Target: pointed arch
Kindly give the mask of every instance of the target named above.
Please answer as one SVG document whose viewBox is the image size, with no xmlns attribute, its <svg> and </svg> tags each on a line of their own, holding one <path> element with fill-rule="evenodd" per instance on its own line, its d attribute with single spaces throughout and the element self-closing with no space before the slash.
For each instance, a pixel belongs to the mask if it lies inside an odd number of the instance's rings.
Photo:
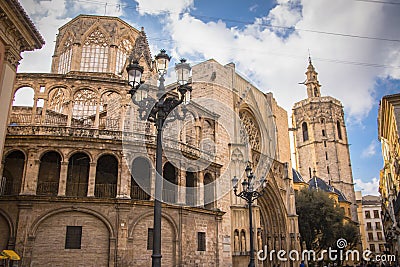
<svg viewBox="0 0 400 267">
<path fill-rule="evenodd" d="M 62 74 L 68 73 L 71 69 L 72 51 L 72 49 L 74 37 L 73 33 L 70 31 L 66 32 L 63 37 L 58 46 L 58 60 L 57 73 Z"/>
<path fill-rule="evenodd" d="M 108 72 L 109 51 L 110 39 L 106 31 L 99 26 L 87 30 L 87 34 L 83 40 L 81 61 L 80 68 L 81 71 L 90 72 Z"/>
<path fill-rule="evenodd" d="M 121 75 L 124 71 L 124 69 L 126 61 L 130 54 L 134 46 L 134 40 L 128 36 L 123 36 L 125 37 L 122 37 L 118 46 L 116 55 L 116 59 L 115 74 L 117 75 Z"/>
</svg>

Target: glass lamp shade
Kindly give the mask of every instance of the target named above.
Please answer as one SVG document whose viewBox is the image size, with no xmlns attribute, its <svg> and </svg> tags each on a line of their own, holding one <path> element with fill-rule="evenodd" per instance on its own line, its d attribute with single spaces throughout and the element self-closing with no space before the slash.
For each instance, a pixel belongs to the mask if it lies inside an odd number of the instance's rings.
<svg viewBox="0 0 400 267">
<path fill-rule="evenodd" d="M 171 58 L 171 57 L 167 55 L 165 50 L 163 49 L 161 49 L 159 54 L 155 56 L 155 58 L 156 68 L 159 73 L 163 73 L 163 74 L 167 72 L 168 65 Z"/>
<path fill-rule="evenodd" d="M 181 59 L 179 63 L 175 65 L 175 69 L 177 78 L 177 82 L 181 85 L 183 85 L 187 84 L 190 76 L 191 69 L 190 64 L 186 63 L 186 59 Z"/>
<path fill-rule="evenodd" d="M 245 170 L 247 178 L 248 176 L 249 178 L 252 174 L 252 170 L 250 166 L 248 165 L 247 165 Z"/>
<path fill-rule="evenodd" d="M 131 63 L 127 66 L 128 78 L 128 82 L 132 87 L 136 87 L 139 85 L 140 85 L 142 73 L 143 73 L 144 68 L 141 66 L 139 64 L 136 60 L 134 60 L 130 62 Z"/>
<path fill-rule="evenodd" d="M 238 180 L 236 176 L 234 176 L 232 180 L 232 185 L 235 190 L 238 186 L 237 187 L 238 181 Z"/>
</svg>

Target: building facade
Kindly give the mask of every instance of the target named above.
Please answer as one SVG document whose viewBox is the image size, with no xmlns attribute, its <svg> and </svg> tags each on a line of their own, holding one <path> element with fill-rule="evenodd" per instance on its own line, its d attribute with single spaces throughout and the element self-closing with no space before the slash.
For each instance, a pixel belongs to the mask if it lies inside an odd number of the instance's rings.
<svg viewBox="0 0 400 267">
<path fill-rule="evenodd" d="M 307 98 L 294 104 L 292 115 L 292 122 L 294 133 L 294 142 L 296 161 L 296 168 L 304 180 L 310 180 L 315 176 L 321 179 L 330 186 L 340 191 L 344 196 L 346 201 L 350 202 L 351 217 L 354 222 L 357 222 L 357 210 L 352 173 L 347 135 L 342 104 L 335 98 L 328 96 L 321 96 L 320 85 L 318 79 L 318 75 L 309 57 L 309 63 L 306 73 L 306 79 L 304 83 L 307 90 Z"/>
<path fill-rule="evenodd" d="M 400 176 L 400 153 L 399 136 L 400 114 L 400 94 L 398 94 L 385 96 L 381 99 L 378 114 L 378 135 L 381 143 L 383 162 L 383 167 L 380 173 L 380 179 L 379 190 L 382 200 L 382 218 L 385 236 L 388 248 L 391 254 L 397 257 L 400 255 L 400 200 L 399 196 L 400 188 L 399 180 Z"/>
<path fill-rule="evenodd" d="M 118 18 L 80 15 L 60 28 L 57 38 L 51 73 L 19 73 L 13 91 L 30 90 L 34 91 L 34 103 L 28 107 L 13 107 L 9 118 L 4 155 L 0 202 L 0 248 L 14 248 L 22 257 L 21 266 L 65 266 L 66 261 L 71 266 L 151 266 L 151 259 L 155 163 L 155 126 L 139 118 L 137 106 L 132 103 L 125 70 L 128 56 L 133 56 L 144 68 L 143 79 L 150 95 L 157 89 L 157 77 L 144 30 L 137 30 Z M 162 227 L 162 266 L 243 266 L 249 259 L 249 234 L 248 209 L 245 203 L 233 195 L 231 181 L 234 175 L 242 179 L 246 165 L 251 165 L 257 177 L 266 179 L 257 189 L 264 194 L 254 206 L 254 237 L 256 251 L 263 248 L 292 250 L 299 248 L 299 238 L 291 168 L 287 113 L 276 102 L 271 93 L 264 93 L 236 73 L 233 62 L 224 66 L 212 59 L 193 66 L 192 73 L 192 102 L 188 105 L 185 120 L 172 121 L 165 126 L 163 140 L 163 202 Z M 257 266 L 278 263 L 274 258 L 273 263 L 257 261 Z M 280 266 L 293 266 L 294 262 L 284 262 Z M 173 92 L 176 85 L 172 84 L 166 87 Z"/>
<path fill-rule="evenodd" d="M 384 235 L 382 222 L 381 217 L 381 198 L 378 196 L 367 195 L 361 197 L 361 213 L 359 217 L 359 222 L 361 237 L 362 246 L 363 250 L 370 250 L 374 254 L 384 254 L 386 250 L 386 243 Z M 362 194 L 357 194 L 357 201 L 361 195 Z"/>
<path fill-rule="evenodd" d="M 0 160 L 2 159 L 4 143 L 6 134 L 7 124 L 7 119 L 12 101 L 12 90 L 15 79 L 18 64 L 22 58 L 21 53 L 25 51 L 31 51 L 35 49 L 39 49 L 44 45 L 44 41 L 40 34 L 36 29 L 32 22 L 23 9 L 17 0 L 5 0 L 0 2 L 0 114 L 3 114 L 0 117 Z"/>
</svg>

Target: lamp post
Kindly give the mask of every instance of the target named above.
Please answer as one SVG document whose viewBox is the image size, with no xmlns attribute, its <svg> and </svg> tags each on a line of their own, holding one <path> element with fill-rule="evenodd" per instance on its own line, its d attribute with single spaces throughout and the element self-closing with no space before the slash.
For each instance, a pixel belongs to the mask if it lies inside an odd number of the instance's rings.
<svg viewBox="0 0 400 267">
<path fill-rule="evenodd" d="M 254 267 L 255 265 L 254 250 L 253 229 L 252 206 L 253 202 L 257 199 L 263 195 L 254 189 L 255 177 L 250 166 L 248 164 L 245 170 L 246 176 L 241 184 L 242 184 L 242 191 L 238 193 L 237 190 L 238 179 L 235 175 L 232 181 L 235 196 L 239 197 L 243 199 L 247 202 L 249 208 L 249 212 L 250 248 L 250 259 L 248 267 Z M 262 185 L 265 179 L 261 178 L 258 182 Z"/>
<path fill-rule="evenodd" d="M 161 50 L 159 54 L 155 57 L 155 66 L 159 76 L 159 84 L 156 99 L 147 94 L 147 88 L 142 89 L 141 76 L 144 70 L 132 56 L 129 60 L 129 65 L 127 66 L 128 78 L 128 82 L 131 87 L 129 93 L 134 104 L 138 105 L 138 109 L 140 118 L 154 123 L 157 130 L 156 155 L 156 169 L 155 190 L 154 211 L 153 236 L 152 267 L 161 267 L 161 209 L 163 184 L 162 181 L 162 138 L 163 126 L 169 114 L 173 115 L 177 118 L 183 118 L 174 110 L 180 103 L 188 104 L 190 100 L 190 93 L 192 89 L 188 82 L 191 69 L 190 65 L 183 58 L 175 67 L 177 78 L 178 87 L 176 92 L 166 92 L 164 84 L 165 80 L 164 76 L 167 72 L 168 65 L 171 58 L 167 55 L 165 50 Z"/>
</svg>

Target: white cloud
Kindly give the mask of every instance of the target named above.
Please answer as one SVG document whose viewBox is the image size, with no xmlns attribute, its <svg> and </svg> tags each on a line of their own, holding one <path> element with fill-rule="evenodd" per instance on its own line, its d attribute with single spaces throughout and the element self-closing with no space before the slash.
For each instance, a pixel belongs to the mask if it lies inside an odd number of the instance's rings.
<svg viewBox="0 0 400 267">
<path fill-rule="evenodd" d="M 304 98 L 306 94 L 305 88 L 297 84 L 305 78 L 304 73 L 307 66 L 308 49 L 310 49 L 314 65 L 319 73 L 319 79 L 322 85 L 322 94 L 335 97 L 342 101 L 347 113 L 352 121 L 359 121 L 367 115 L 373 104 L 374 82 L 376 78 L 390 76 L 396 78 L 400 78 L 400 70 L 393 68 L 383 68 L 359 66 L 357 62 L 400 66 L 400 51 L 397 43 L 314 33 L 300 30 L 284 38 L 278 37 L 270 27 L 265 27 L 261 22 L 268 21 L 272 24 L 294 26 L 298 29 L 307 29 L 356 35 L 388 38 L 398 36 L 398 31 L 394 25 L 400 24 L 399 17 L 393 11 L 380 4 L 341 0 L 333 1 L 323 0 L 319 1 L 309 0 L 301 0 L 302 10 L 299 9 L 299 2 L 282 0 L 265 17 L 256 19 L 254 23 L 241 29 L 228 27 L 221 21 L 206 23 L 188 14 L 178 16 L 171 14 L 166 20 L 164 30 L 169 31 L 173 40 L 174 52 L 189 59 L 201 55 L 204 59 L 213 58 L 223 64 L 234 61 L 238 69 L 252 77 L 263 91 L 272 91 L 280 104 L 287 110 L 290 110 L 294 102 Z M 195 8 L 190 1 L 181 0 L 171 9 L 182 11 L 189 7 Z M 151 0 L 152 5 L 160 9 L 167 10 L 161 6 L 164 1 Z M 137 0 L 139 6 L 146 10 L 147 1 Z M 151 14 L 158 14 L 154 9 Z"/>
<path fill-rule="evenodd" d="M 373 156 L 376 155 L 377 151 L 378 143 L 376 140 L 372 140 L 369 146 L 364 149 L 361 154 L 361 157 L 364 158 L 368 158 Z"/>
<path fill-rule="evenodd" d="M 379 187 L 379 180 L 375 177 L 369 182 L 365 182 L 360 179 L 355 179 L 355 190 L 357 191 L 361 190 L 363 196 L 368 195 L 379 195 L 378 189 Z"/>
<path fill-rule="evenodd" d="M 141 15 L 145 14 L 156 15 L 160 14 L 165 13 L 172 15 L 177 15 L 183 11 L 191 7 L 193 7 L 193 4 L 194 0 L 176 0 L 172 1 L 158 0 L 134 0 L 139 4 L 137 9 L 138 11 Z"/>
</svg>

